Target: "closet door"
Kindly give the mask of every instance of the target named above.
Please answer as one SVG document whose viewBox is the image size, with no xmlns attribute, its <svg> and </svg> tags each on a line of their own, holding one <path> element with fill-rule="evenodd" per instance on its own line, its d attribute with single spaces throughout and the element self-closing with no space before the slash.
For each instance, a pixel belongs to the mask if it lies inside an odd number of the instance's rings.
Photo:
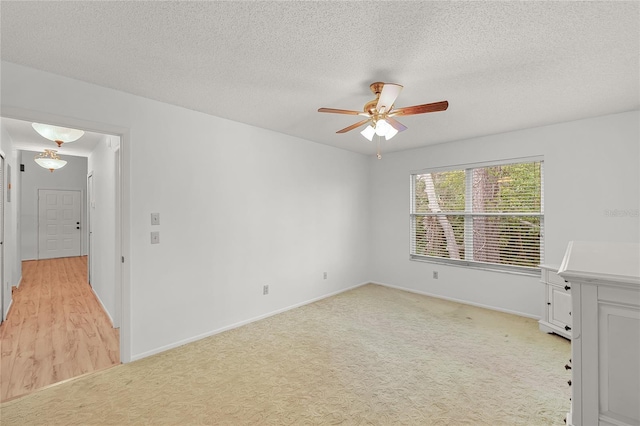
<svg viewBox="0 0 640 426">
<path fill-rule="evenodd" d="M 38 252 L 39 259 L 44 259 L 77 256 L 81 256 L 81 225 L 80 221 L 81 215 L 81 192 L 73 190 L 39 190 L 38 207 L 39 205 Z"/>
</svg>

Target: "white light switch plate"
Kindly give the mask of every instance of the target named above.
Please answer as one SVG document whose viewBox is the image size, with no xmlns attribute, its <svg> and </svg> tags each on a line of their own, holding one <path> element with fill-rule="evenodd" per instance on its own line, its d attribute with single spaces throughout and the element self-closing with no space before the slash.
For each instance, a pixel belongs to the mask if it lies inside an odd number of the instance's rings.
<svg viewBox="0 0 640 426">
<path fill-rule="evenodd" d="M 159 213 L 151 213 L 151 225 L 158 225 L 160 224 L 159 219 Z"/>
<path fill-rule="evenodd" d="M 159 244 L 159 232 L 157 231 L 153 231 L 155 232 L 151 232 L 151 244 Z"/>
</svg>

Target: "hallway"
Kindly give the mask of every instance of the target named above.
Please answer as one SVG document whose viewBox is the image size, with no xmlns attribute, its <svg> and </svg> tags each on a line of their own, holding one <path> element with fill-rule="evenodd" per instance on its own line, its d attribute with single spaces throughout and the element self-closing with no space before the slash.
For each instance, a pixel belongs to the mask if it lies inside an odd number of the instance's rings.
<svg viewBox="0 0 640 426">
<path fill-rule="evenodd" d="M 0 369 L 0 401 L 5 401 L 61 381 L 120 364 L 119 347 L 119 330 L 113 328 L 111 322 L 87 282 L 87 256 L 40 260 L 22 262 L 22 281 L 19 288 L 13 292 L 13 302 L 7 319 L 0 327 L 1 364 Z"/>
</svg>

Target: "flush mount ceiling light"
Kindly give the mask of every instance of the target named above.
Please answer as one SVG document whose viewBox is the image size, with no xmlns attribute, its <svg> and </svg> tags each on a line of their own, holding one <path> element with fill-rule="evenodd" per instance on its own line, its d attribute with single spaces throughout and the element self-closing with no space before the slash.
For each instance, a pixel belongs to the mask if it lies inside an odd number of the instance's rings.
<svg viewBox="0 0 640 426">
<path fill-rule="evenodd" d="M 42 167 L 51 171 L 52 172 L 63 167 L 67 164 L 67 161 L 61 159 L 57 154 L 57 150 L 50 150 L 46 149 L 43 153 L 38 154 L 34 159 L 35 162 Z"/>
<path fill-rule="evenodd" d="M 84 135 L 84 131 L 80 130 L 38 123 L 32 123 L 32 126 L 36 132 L 45 138 L 57 143 L 59 148 L 64 143 L 74 142 Z"/>
</svg>

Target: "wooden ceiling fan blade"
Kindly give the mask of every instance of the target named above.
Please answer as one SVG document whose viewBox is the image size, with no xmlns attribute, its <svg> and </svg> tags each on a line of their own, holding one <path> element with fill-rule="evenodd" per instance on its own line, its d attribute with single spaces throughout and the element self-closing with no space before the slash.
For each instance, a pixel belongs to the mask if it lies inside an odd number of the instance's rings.
<svg viewBox="0 0 640 426">
<path fill-rule="evenodd" d="M 320 108 L 319 107 L 318 112 L 331 113 L 341 114 L 354 115 L 358 115 L 369 116 L 369 114 L 361 111 L 345 110 L 341 109 L 327 108 Z"/>
<path fill-rule="evenodd" d="M 392 107 L 395 101 L 403 88 L 403 86 L 396 84 L 389 83 L 385 83 L 380 94 L 376 108 L 377 112 L 388 112 Z"/>
<path fill-rule="evenodd" d="M 335 133 L 345 133 L 363 125 L 369 122 L 370 120 L 371 119 L 367 119 L 360 122 L 354 124 L 338 131 Z"/>
<path fill-rule="evenodd" d="M 403 124 L 391 117 L 387 117 L 386 120 L 387 122 L 399 132 L 403 131 L 407 129 L 407 127 L 403 125 Z"/>
<path fill-rule="evenodd" d="M 407 107 L 397 109 L 393 111 L 388 115 L 392 116 L 403 116 L 434 112 L 443 111 L 448 108 L 448 101 L 442 101 L 438 102 Z"/>
</svg>

